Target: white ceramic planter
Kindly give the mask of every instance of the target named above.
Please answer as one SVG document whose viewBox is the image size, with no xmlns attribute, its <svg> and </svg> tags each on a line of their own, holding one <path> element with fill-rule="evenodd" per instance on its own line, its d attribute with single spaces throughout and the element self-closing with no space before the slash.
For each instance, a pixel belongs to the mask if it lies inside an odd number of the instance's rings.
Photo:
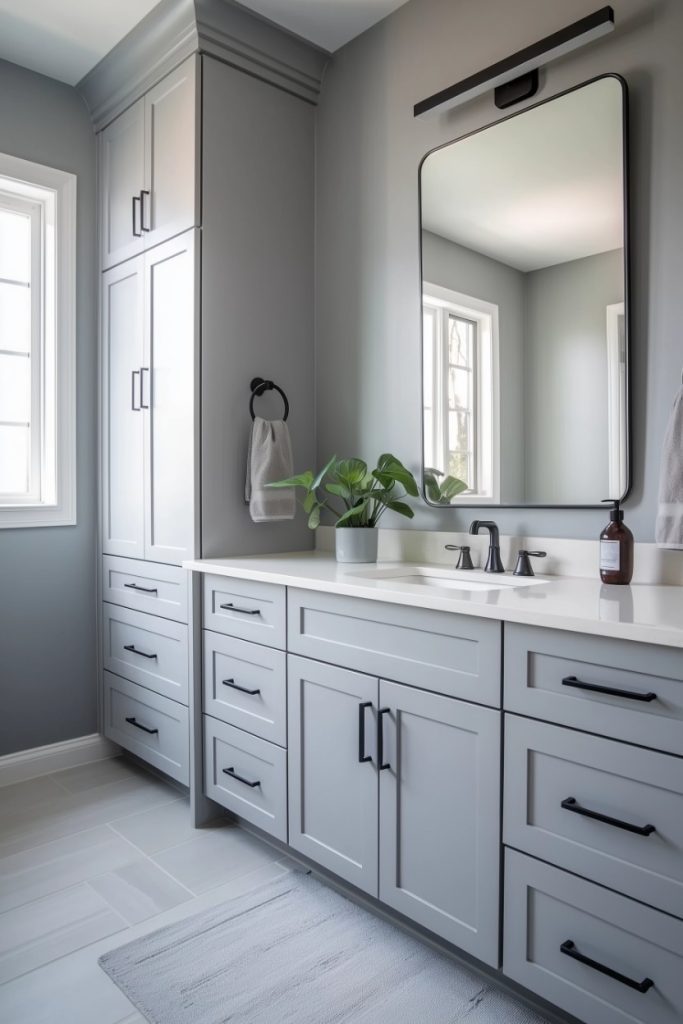
<svg viewBox="0 0 683 1024">
<path fill-rule="evenodd" d="M 378 532 L 377 528 L 347 527 L 340 527 L 335 529 L 335 540 L 336 560 L 341 563 L 371 563 L 377 561 L 378 541 Z"/>
</svg>

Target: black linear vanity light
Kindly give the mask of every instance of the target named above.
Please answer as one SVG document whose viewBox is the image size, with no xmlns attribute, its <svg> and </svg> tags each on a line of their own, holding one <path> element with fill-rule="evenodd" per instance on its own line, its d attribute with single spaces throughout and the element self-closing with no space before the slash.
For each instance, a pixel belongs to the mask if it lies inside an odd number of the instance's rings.
<svg viewBox="0 0 683 1024">
<path fill-rule="evenodd" d="M 614 12 L 610 6 L 606 6 L 510 56 L 416 104 L 414 110 L 414 117 L 425 117 L 448 110 L 490 90 L 495 88 L 495 103 L 501 109 L 534 95 L 538 86 L 538 68 L 614 30 Z"/>
</svg>

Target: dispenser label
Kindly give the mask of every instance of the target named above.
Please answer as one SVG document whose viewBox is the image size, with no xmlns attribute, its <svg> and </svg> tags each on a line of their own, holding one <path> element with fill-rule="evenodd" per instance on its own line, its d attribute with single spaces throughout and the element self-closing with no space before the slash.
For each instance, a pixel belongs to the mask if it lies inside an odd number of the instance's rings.
<svg viewBox="0 0 683 1024">
<path fill-rule="evenodd" d="M 604 571 L 620 571 L 620 542 L 612 540 L 602 540 L 600 543 L 600 569 Z"/>
</svg>

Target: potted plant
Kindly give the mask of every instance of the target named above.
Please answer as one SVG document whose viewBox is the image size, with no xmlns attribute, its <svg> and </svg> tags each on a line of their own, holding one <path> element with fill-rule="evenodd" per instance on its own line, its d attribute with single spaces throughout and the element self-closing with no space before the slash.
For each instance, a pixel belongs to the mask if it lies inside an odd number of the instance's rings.
<svg viewBox="0 0 683 1024">
<path fill-rule="evenodd" d="M 308 516 L 308 527 L 315 530 L 318 526 L 324 509 L 336 518 L 335 544 L 337 561 L 346 563 L 371 562 L 376 561 L 378 536 L 376 528 L 383 514 L 389 509 L 408 518 L 415 516 L 412 508 L 402 500 L 408 495 L 419 497 L 418 486 L 412 473 L 394 456 L 387 453 L 380 456 L 374 469 L 369 471 L 366 463 L 358 458 L 340 459 L 334 455 L 316 476 L 311 470 L 285 480 L 270 483 L 268 487 L 293 487 L 303 489 L 304 495 L 301 503 Z"/>
</svg>

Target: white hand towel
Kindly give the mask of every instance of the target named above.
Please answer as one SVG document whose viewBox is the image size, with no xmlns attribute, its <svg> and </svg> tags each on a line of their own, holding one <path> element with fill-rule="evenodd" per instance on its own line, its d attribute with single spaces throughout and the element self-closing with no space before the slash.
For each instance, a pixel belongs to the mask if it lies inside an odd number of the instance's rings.
<svg viewBox="0 0 683 1024">
<path fill-rule="evenodd" d="M 266 420 L 255 416 L 250 435 L 246 476 L 245 499 L 249 503 L 251 519 L 255 522 L 272 522 L 293 519 L 296 511 L 295 494 L 294 488 L 270 489 L 265 484 L 289 478 L 293 475 L 293 460 L 290 433 L 284 420 Z"/>
<path fill-rule="evenodd" d="M 661 547 L 675 549 L 683 549 L 683 387 L 676 396 L 665 438 L 662 457 L 658 510 L 655 533 L 656 542 Z"/>
</svg>

